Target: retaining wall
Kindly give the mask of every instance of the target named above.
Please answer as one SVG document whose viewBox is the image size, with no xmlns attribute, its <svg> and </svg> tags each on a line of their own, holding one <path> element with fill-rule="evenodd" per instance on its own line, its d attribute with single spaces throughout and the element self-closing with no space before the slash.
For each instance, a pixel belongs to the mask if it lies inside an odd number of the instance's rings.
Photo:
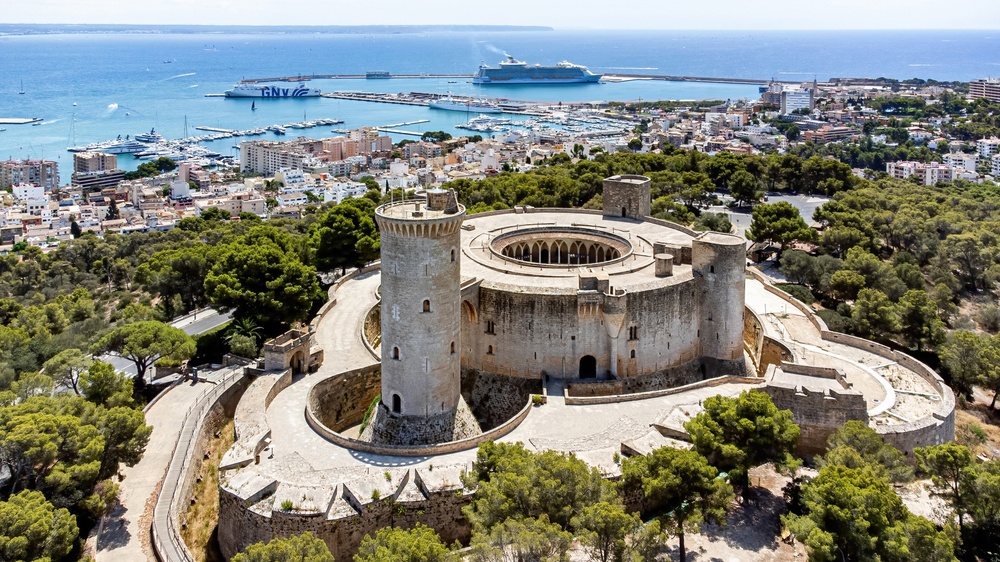
<svg viewBox="0 0 1000 562">
<path fill-rule="evenodd" d="M 229 558 L 251 543 L 298 535 L 307 531 L 325 542 L 337 560 L 351 560 L 366 535 L 374 536 L 379 529 L 390 527 L 409 529 L 420 523 L 434 529 L 445 543 L 467 542 L 471 534 L 471 526 L 461 510 L 472 500 L 472 494 L 459 486 L 440 486 L 438 481 L 428 485 L 423 482 L 424 477 L 432 478 L 442 469 L 411 469 L 393 491 L 376 500 L 357 497 L 363 491 L 350 484 L 337 484 L 330 497 L 324 497 L 324 506 L 314 513 L 284 512 L 276 505 L 278 498 L 273 487 L 264 486 L 262 496 L 243 499 L 224 488 L 220 489 L 220 514 L 224 514 L 225 525 L 220 525 L 219 538 L 224 557 Z"/>
<path fill-rule="evenodd" d="M 508 434 L 522 422 L 531 411 L 532 405 L 530 399 L 517 415 L 503 424 L 477 436 L 455 441 L 423 446 L 390 446 L 362 441 L 345 437 L 322 424 L 308 404 L 305 409 L 306 420 L 312 429 L 328 440 L 337 445 L 348 449 L 373 454 L 392 456 L 428 456 L 452 453 L 474 448 L 485 442 L 499 439 Z"/>
<path fill-rule="evenodd" d="M 241 366 L 226 376 L 211 390 L 200 396 L 185 415 L 185 420 L 155 503 L 151 531 L 152 547 L 158 559 L 170 562 L 193 562 L 194 559 L 180 535 L 180 517 L 191 493 L 196 476 L 193 467 L 200 466 L 200 457 L 196 451 L 203 450 L 208 428 L 214 433 L 213 423 L 217 424 L 233 411 L 248 381 Z"/>
<path fill-rule="evenodd" d="M 722 376 L 681 386 L 648 392 L 602 396 L 571 396 L 567 394 L 564 397 L 566 405 L 606 404 L 626 402 L 640 400 L 681 393 L 696 389 L 716 386 L 728 383 L 739 383 L 751 385 L 759 385 L 764 381 L 756 377 L 732 376 Z"/>
</svg>

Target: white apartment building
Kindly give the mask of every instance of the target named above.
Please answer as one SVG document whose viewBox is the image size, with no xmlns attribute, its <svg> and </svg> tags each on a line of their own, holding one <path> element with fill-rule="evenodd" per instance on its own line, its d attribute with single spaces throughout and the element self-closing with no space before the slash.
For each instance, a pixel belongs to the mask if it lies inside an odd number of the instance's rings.
<svg viewBox="0 0 1000 562">
<path fill-rule="evenodd" d="M 991 171 L 992 175 L 996 178 L 1000 178 L 1000 154 L 997 154 L 991 157 Z"/>
<path fill-rule="evenodd" d="M 813 110 L 814 96 L 812 89 L 796 88 L 790 88 L 786 87 L 781 90 L 781 113 L 786 115 L 800 109 Z"/>
<path fill-rule="evenodd" d="M 284 168 L 277 171 L 274 176 L 274 179 L 282 183 L 282 186 L 291 192 L 304 190 L 307 185 L 307 179 L 301 169 Z"/>
<path fill-rule="evenodd" d="M 12 192 L 16 200 L 24 202 L 29 201 L 44 201 L 46 198 L 43 186 L 35 184 L 24 183 L 20 183 L 12 186 Z"/>
<path fill-rule="evenodd" d="M 977 151 L 980 157 L 987 159 L 1000 152 L 1000 138 L 994 137 L 977 140 Z"/>
<path fill-rule="evenodd" d="M 970 82 L 969 91 L 969 95 L 971 99 L 986 98 L 994 102 L 1000 102 L 1000 78 L 989 78 L 982 80 L 974 80 Z"/>
<path fill-rule="evenodd" d="M 900 161 L 886 163 L 886 170 L 888 174 L 897 179 L 907 179 L 914 176 L 917 177 L 921 185 L 934 185 L 940 182 L 949 182 L 953 180 L 955 176 L 955 172 L 951 167 L 944 164 L 934 163 L 924 163 L 908 161 Z"/>
<path fill-rule="evenodd" d="M 942 159 L 944 164 L 971 172 L 976 172 L 979 160 L 978 154 L 952 153 L 948 153 Z"/>
</svg>

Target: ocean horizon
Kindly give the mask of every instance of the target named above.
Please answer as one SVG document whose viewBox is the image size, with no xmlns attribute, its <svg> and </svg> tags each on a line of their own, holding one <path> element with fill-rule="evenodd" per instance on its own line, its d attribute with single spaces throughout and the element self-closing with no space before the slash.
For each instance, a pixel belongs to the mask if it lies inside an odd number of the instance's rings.
<svg viewBox="0 0 1000 562">
<path fill-rule="evenodd" d="M 72 158 L 65 148 L 149 131 L 152 127 L 169 139 L 194 134 L 197 126 L 245 129 L 319 118 L 343 119 L 341 129 L 429 119 L 406 129 L 417 132 L 443 130 L 458 134 L 454 126 L 468 121 L 468 115 L 425 108 L 318 98 L 267 101 L 250 112 L 251 100 L 205 97 L 207 93 L 219 94 L 243 78 L 316 74 L 361 74 L 373 70 L 413 74 L 472 74 L 480 64 L 496 64 L 508 54 L 531 64 L 551 64 L 566 60 L 589 67 L 594 72 L 799 81 L 826 80 L 832 77 L 954 80 L 965 81 L 1000 74 L 1000 31 L 722 31 L 466 30 L 361 31 L 350 33 L 323 33 L 281 26 L 262 33 L 220 26 L 218 32 L 65 32 L 64 26 L 33 26 L 53 31 L 16 34 L 13 23 L 0 25 L 0 117 L 40 117 L 42 125 L 0 125 L 0 158 L 44 158 L 58 161 L 64 183 L 72 170 Z M 757 85 L 651 81 L 560 86 L 475 86 L 466 80 L 430 79 L 316 80 L 309 85 L 328 91 L 422 92 L 558 102 L 675 99 L 753 99 L 759 94 Z M 228 156 L 241 139 L 234 138 L 205 144 Z M 336 134 L 327 126 L 295 132 L 317 139 Z M 137 161 L 121 156 L 122 168 L 133 169 Z"/>
</svg>

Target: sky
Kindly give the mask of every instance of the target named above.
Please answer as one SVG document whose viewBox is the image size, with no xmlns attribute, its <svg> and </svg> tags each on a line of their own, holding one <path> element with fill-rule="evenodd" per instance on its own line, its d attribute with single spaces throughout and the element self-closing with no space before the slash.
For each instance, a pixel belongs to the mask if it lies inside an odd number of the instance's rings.
<svg viewBox="0 0 1000 562">
<path fill-rule="evenodd" d="M 739 30 L 844 29 L 1000 29 L 1000 1 L 996 0 L 824 0 L 713 0 L 706 2 L 687 0 L 489 0 L 175 0 L 0 0 L 0 23 L 69 24 L 149 24 L 272 25 L 426 25 L 441 24 L 540 25 L 563 29 L 658 29 L 681 30 L 714 29 Z"/>
</svg>

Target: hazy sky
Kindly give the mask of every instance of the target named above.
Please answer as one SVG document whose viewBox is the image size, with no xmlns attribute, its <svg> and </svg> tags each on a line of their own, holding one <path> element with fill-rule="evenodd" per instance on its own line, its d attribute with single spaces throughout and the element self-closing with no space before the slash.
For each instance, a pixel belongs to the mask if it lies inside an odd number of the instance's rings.
<svg viewBox="0 0 1000 562">
<path fill-rule="evenodd" d="M 0 23 L 206 24 L 217 25 L 334 25 L 457 24 L 542 25 L 560 28 L 624 29 L 1000 29 L 1000 0 L 959 0 L 945 3 L 939 0 L 721 0 L 700 1 L 684 0 L 489 0 L 69 0 L 0 0 Z"/>
</svg>

